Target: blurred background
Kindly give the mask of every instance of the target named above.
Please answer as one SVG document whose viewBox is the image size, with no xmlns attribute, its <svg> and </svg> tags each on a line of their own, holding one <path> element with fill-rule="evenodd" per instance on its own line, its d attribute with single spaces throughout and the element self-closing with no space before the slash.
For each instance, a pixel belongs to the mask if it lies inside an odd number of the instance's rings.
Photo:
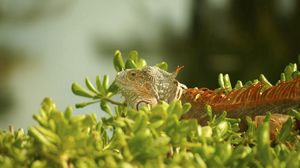
<svg viewBox="0 0 300 168">
<path fill-rule="evenodd" d="M 272 0 L 268 1 L 250 0 L 162 0 L 158 1 L 146 0 L 141 1 L 137 0 L 88 0 L 84 1 L 72 0 L 0 0 L 0 129 L 6 129 L 10 123 L 17 128 L 33 125 L 32 115 L 38 112 L 40 102 L 47 96 L 52 97 L 62 111 L 68 105 L 72 105 L 85 99 L 72 95 L 70 88 L 72 82 L 77 81 L 82 84 L 86 75 L 93 79 L 98 75 L 108 74 L 112 79 L 115 75 L 112 63 L 112 58 L 115 50 L 119 49 L 125 54 L 134 49 L 152 65 L 163 60 L 169 63 L 170 70 L 174 70 L 177 65 L 185 65 L 184 69 L 178 79 L 190 87 L 200 87 L 217 88 L 217 73 L 229 73 L 233 84 L 238 79 L 245 81 L 257 78 L 262 72 L 273 84 L 279 77 L 280 73 L 289 62 L 297 62 L 297 58 L 300 53 L 300 0 Z M 85 113 L 96 112 L 101 115 L 100 107 L 95 105 L 83 110 L 76 110 L 75 113 Z"/>
</svg>

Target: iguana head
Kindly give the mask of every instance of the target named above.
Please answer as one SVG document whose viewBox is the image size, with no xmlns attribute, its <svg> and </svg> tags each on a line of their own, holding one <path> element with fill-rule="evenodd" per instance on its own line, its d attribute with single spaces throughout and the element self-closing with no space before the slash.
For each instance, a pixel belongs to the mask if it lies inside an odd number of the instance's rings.
<svg viewBox="0 0 300 168">
<path fill-rule="evenodd" d="M 126 102 L 130 105 L 138 109 L 142 106 L 147 104 L 154 105 L 161 101 L 171 102 L 174 99 L 179 99 L 185 86 L 179 82 L 175 79 L 180 69 L 178 68 L 174 73 L 170 73 L 163 70 L 157 67 L 153 66 L 148 66 L 141 69 L 127 69 L 118 73 L 116 77 L 116 83 L 120 89 L 121 94 L 125 97 Z"/>
</svg>

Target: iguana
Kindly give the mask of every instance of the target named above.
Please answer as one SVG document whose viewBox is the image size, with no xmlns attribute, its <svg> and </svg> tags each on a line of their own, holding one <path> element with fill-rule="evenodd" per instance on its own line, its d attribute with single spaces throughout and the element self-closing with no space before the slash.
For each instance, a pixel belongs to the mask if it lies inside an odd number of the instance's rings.
<svg viewBox="0 0 300 168">
<path fill-rule="evenodd" d="M 154 66 L 148 66 L 142 69 L 127 69 L 118 73 L 116 77 L 116 83 L 119 88 L 121 93 L 125 98 L 126 103 L 133 107 L 138 109 L 146 104 L 153 105 L 157 104 L 160 101 L 170 102 L 175 99 L 180 99 L 181 95 L 182 97 L 183 90 L 188 88 L 183 84 L 182 84 L 175 79 L 177 75 L 182 68 L 183 67 L 178 67 L 174 73 L 170 73 L 159 68 Z"/>
<path fill-rule="evenodd" d="M 300 110 L 300 78 L 298 77 L 290 81 L 282 82 L 277 85 L 266 88 L 264 83 L 258 82 L 249 86 L 245 86 L 239 89 L 234 89 L 226 94 L 224 91 L 210 90 L 206 88 L 188 88 L 183 84 L 179 82 L 176 78 L 181 68 L 177 68 L 175 72 L 171 73 L 165 71 L 155 66 L 148 66 L 141 69 L 127 69 L 118 73 L 116 77 L 116 84 L 119 86 L 121 94 L 125 97 L 127 104 L 138 109 L 145 104 L 154 105 L 161 101 L 170 102 L 175 99 L 179 99 L 184 103 L 186 102 L 191 103 L 192 107 L 189 112 L 185 113 L 182 117 L 182 119 L 187 119 L 196 118 L 201 125 L 205 125 L 209 119 L 205 110 L 205 106 L 206 104 L 210 105 L 214 114 L 217 114 L 224 111 L 227 111 L 227 116 L 233 118 L 241 118 L 241 129 L 244 130 L 246 125 L 245 116 L 249 116 L 258 121 L 268 112 L 275 113 L 271 117 L 275 125 L 281 125 L 288 118 L 284 115 L 291 109 L 295 109 Z"/>
</svg>

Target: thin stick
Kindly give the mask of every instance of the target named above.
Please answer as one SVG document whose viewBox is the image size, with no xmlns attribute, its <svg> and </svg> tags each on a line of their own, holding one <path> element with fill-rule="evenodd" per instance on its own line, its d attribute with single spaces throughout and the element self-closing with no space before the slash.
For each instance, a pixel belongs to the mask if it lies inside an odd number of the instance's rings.
<svg viewBox="0 0 300 168">
<path fill-rule="evenodd" d="M 111 103 L 112 104 L 116 105 L 127 106 L 127 104 L 126 103 L 122 103 L 112 100 L 108 98 L 101 98 L 101 100 L 107 101 Z"/>
<path fill-rule="evenodd" d="M 112 104 L 116 105 L 127 106 L 127 104 L 125 103 L 118 102 L 113 100 L 106 97 L 100 96 L 102 95 L 98 95 L 93 98 L 95 99 L 100 98 L 98 99 L 103 100 L 111 103 Z"/>
<path fill-rule="evenodd" d="M 14 126 L 13 125 L 9 125 L 9 129 L 8 127 L 9 132 L 13 134 L 14 132 Z"/>
</svg>

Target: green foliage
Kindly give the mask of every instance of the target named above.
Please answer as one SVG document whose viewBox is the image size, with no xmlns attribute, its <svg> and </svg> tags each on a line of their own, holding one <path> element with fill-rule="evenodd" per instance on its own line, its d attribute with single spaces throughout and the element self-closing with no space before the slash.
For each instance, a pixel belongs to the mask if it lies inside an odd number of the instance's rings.
<svg viewBox="0 0 300 168">
<path fill-rule="evenodd" d="M 290 130 L 294 120 L 289 119 L 279 137 L 275 146 L 271 146 L 269 135 L 269 129 L 268 120 L 257 129 L 252 127 L 246 133 L 240 133 L 236 127 L 238 121 L 226 118 L 226 113 L 216 116 L 212 116 L 208 126 L 199 126 L 195 120 L 180 120 L 180 116 L 189 110 L 190 104 L 183 104 L 179 101 L 174 101 L 170 104 L 162 103 L 150 109 L 146 108 L 139 110 L 118 106 L 114 115 L 97 120 L 95 114 L 81 115 L 72 115 L 72 109 L 68 108 L 63 112 L 59 111 L 51 99 L 47 98 L 42 103 L 40 113 L 33 116 L 39 124 L 29 128 L 26 135 L 22 129 L 15 132 L 7 131 L 0 131 L 0 167 L 107 167 L 172 167 L 176 166 L 187 167 L 299 167 L 300 145 L 296 137 Z M 295 145 L 288 147 L 290 143 Z"/>
<path fill-rule="evenodd" d="M 218 81 L 221 89 L 225 91 L 225 93 L 227 93 L 231 91 L 232 89 L 232 88 L 229 76 L 228 74 L 223 75 L 221 72 L 218 77 Z"/>
<path fill-rule="evenodd" d="M 269 136 L 269 117 L 267 116 L 263 124 L 256 128 L 253 121 L 247 117 L 248 130 L 244 132 L 239 132 L 239 119 L 226 118 L 226 111 L 217 116 L 213 115 L 210 106 L 206 106 L 206 111 L 210 119 L 207 126 L 199 126 L 196 120 L 180 120 L 181 115 L 190 110 L 191 104 L 183 104 L 179 101 L 174 101 L 169 104 L 163 102 L 153 107 L 144 107 L 138 111 L 127 107 L 122 103 L 116 102 L 111 99 L 118 91 L 113 82 L 109 84 L 108 76 L 104 76 L 102 80 L 97 75 L 95 87 L 87 77 L 85 83 L 86 89 L 75 82 L 72 86 L 72 93 L 94 100 L 90 102 L 77 104 L 78 108 L 98 102 L 107 115 L 98 120 L 95 114 L 73 115 L 71 106 L 62 111 L 59 110 L 51 99 L 47 98 L 42 102 L 39 114 L 33 116 L 38 124 L 29 128 L 27 134 L 21 129 L 0 132 L 0 167 L 30 167 L 34 168 L 53 167 L 71 168 L 76 167 L 82 168 L 105 167 L 124 167 L 128 168 L 141 167 L 248 167 L 300 167 L 300 148 L 299 137 L 293 129 L 295 118 L 299 119 L 300 113 L 294 109 L 290 111 L 291 118 L 285 123 L 276 140 L 271 142 Z M 137 52 L 131 52 L 125 64 L 118 50 L 115 55 L 114 64 L 117 71 L 123 70 L 132 65 L 140 68 L 146 65 L 145 61 L 139 58 Z M 224 83 L 224 89 L 230 89 L 231 86 L 229 76 L 218 79 Z M 158 66 L 166 70 L 167 64 L 163 63 Z M 114 110 L 107 104 L 111 102 L 114 106 Z M 242 87 L 242 83 L 238 81 L 238 87 Z M 260 80 L 265 80 L 262 76 Z"/>
<path fill-rule="evenodd" d="M 276 85 L 282 83 L 280 82 L 284 82 L 292 80 L 299 77 L 300 76 L 300 72 L 297 69 L 297 65 L 295 62 L 294 64 L 290 63 L 285 67 L 284 72 L 283 71 L 280 75 L 280 79 L 276 84 Z M 273 86 L 267 79 L 263 74 L 260 74 L 258 78 L 251 81 L 248 81 L 243 85 L 242 81 L 238 80 L 233 89 L 240 89 L 244 87 L 248 87 L 252 85 L 256 84 L 259 82 L 261 82 L 264 86 L 263 90 L 265 90 Z M 218 77 L 218 80 L 219 88 L 216 89 L 215 92 L 219 92 L 224 91 L 222 92 L 228 93 L 232 91 L 232 87 L 230 79 L 228 74 L 223 75 L 221 72 Z M 300 57 L 299 55 L 299 59 L 300 61 Z"/>
</svg>

